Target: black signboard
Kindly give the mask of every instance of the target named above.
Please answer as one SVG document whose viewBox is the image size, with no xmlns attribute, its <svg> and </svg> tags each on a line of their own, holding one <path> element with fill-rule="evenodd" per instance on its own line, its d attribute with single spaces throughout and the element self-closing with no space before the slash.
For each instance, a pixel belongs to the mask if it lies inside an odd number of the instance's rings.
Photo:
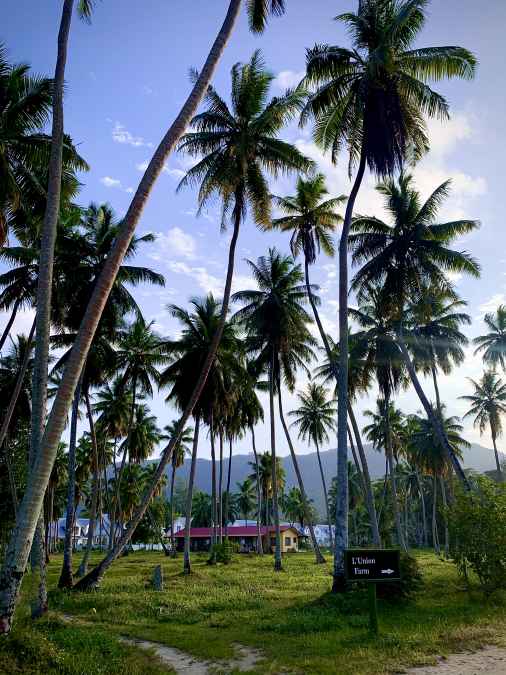
<svg viewBox="0 0 506 675">
<path fill-rule="evenodd" d="M 348 581 L 368 581 L 373 582 L 396 581 L 400 580 L 400 566 L 399 551 L 392 549 L 345 549 L 345 570 Z"/>
</svg>

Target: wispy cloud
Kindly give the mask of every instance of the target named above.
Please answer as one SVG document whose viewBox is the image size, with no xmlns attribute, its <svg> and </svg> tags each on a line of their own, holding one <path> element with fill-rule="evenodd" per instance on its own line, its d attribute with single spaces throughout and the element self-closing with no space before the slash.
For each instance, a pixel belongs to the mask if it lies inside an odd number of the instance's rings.
<svg viewBox="0 0 506 675">
<path fill-rule="evenodd" d="M 110 188 L 116 188 L 121 189 L 122 187 L 121 180 L 117 179 L 107 176 L 104 177 L 100 179 L 100 181 L 105 187 Z"/>
<path fill-rule="evenodd" d="M 134 135 L 129 131 L 126 128 L 123 124 L 116 122 L 114 127 L 112 131 L 112 135 L 113 141 L 117 143 L 130 145 L 134 147 L 153 147 L 153 143 L 145 141 L 143 137 Z"/>
<path fill-rule="evenodd" d="M 297 86 L 303 78 L 305 76 L 305 72 L 303 71 L 296 72 L 291 70 L 283 70 L 278 73 L 276 77 L 273 81 L 273 85 L 280 89 L 284 91 L 288 88 L 293 88 Z"/>
<path fill-rule="evenodd" d="M 172 227 L 167 233 L 159 232 L 155 232 L 156 240 L 154 246 L 154 251 L 149 255 L 152 259 L 164 261 L 169 256 L 183 257 L 189 259 L 195 258 L 196 250 L 196 241 L 191 235 L 185 232 L 180 227 Z"/>
</svg>

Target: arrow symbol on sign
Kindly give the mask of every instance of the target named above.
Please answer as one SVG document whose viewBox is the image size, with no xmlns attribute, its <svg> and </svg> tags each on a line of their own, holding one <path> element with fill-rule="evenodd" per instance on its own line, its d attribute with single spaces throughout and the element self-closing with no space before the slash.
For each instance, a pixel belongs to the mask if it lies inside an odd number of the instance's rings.
<svg viewBox="0 0 506 675">
<path fill-rule="evenodd" d="M 394 570 L 389 568 L 387 569 L 385 569 L 381 570 L 381 573 L 384 574 L 389 574 L 389 575 L 394 573 Z"/>
</svg>

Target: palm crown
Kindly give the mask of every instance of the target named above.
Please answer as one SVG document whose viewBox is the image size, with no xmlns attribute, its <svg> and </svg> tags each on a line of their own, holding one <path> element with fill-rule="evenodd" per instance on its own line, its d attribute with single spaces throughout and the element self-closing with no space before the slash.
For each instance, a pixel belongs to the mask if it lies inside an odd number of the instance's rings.
<svg viewBox="0 0 506 675">
<path fill-rule="evenodd" d="M 482 352 L 485 363 L 495 368 L 499 364 L 504 371 L 506 368 L 506 305 L 500 305 L 497 309 L 495 313 L 487 313 L 483 319 L 489 331 L 486 335 L 475 337 L 474 342 L 477 347 L 474 354 Z"/>
<path fill-rule="evenodd" d="M 322 385 L 314 383 L 310 383 L 305 391 L 299 392 L 297 395 L 301 407 L 289 412 L 289 415 L 294 418 L 293 425 L 298 427 L 299 431 L 299 438 L 308 440 L 316 445 L 320 445 L 329 440 L 329 431 L 335 430 L 336 426 L 336 410 L 334 402 L 328 398 L 328 392 Z"/>
<path fill-rule="evenodd" d="M 492 370 L 484 373 L 480 381 L 478 382 L 470 378 L 468 379 L 474 388 L 474 394 L 462 396 L 458 398 L 466 401 L 470 404 L 470 408 L 464 417 L 474 417 L 474 425 L 483 433 L 488 425 L 490 425 L 494 439 L 502 434 L 502 426 L 501 415 L 506 414 L 506 385 Z"/>
</svg>

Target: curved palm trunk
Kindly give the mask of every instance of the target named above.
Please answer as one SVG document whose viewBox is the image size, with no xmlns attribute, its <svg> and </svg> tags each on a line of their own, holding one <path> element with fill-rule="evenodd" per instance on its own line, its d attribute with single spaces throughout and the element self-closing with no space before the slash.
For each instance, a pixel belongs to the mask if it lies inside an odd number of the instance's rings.
<svg viewBox="0 0 506 675">
<path fill-rule="evenodd" d="M 88 352 L 119 269 L 156 180 L 161 173 L 167 159 L 181 137 L 203 98 L 235 24 L 241 5 L 241 0 L 230 0 L 226 16 L 203 67 L 183 107 L 156 150 L 145 172 L 121 226 L 112 249 L 96 283 L 54 401 L 41 444 L 11 537 L 0 575 L 0 633 L 9 632 L 22 578 L 28 557 L 36 524 L 51 471 L 55 460 L 58 444 L 64 429 L 66 416 Z M 189 418 L 200 395 L 216 353 L 223 327 L 217 332 L 194 392 L 182 418 L 183 422 Z M 115 559 L 134 531 L 128 528 L 128 537 L 123 536 L 107 558 L 109 564 Z M 166 460 L 160 461 L 164 468 L 171 454 L 173 446 L 169 443 Z M 91 581 L 85 576 L 82 581 L 85 586 Z M 139 510 L 143 513 L 147 507 L 144 503 Z M 157 471 L 156 482 L 161 478 Z M 235 253 L 235 243 L 230 247 Z M 131 521 L 137 525 L 138 518 Z"/>
<path fill-rule="evenodd" d="M 315 560 L 317 564 L 324 563 L 325 559 L 322 554 L 315 535 L 313 523 L 310 514 L 309 504 L 298 462 L 289 431 L 284 418 L 282 405 L 281 386 L 279 377 L 277 378 L 278 398 L 278 406 L 280 419 L 285 435 L 288 444 L 302 499 L 307 515 L 308 522 L 307 523 L 315 555 Z"/>
<path fill-rule="evenodd" d="M 274 519 L 275 537 L 274 571 L 282 571 L 281 546 L 280 526 L 279 517 L 278 492 L 276 457 L 275 422 L 274 403 L 274 351 L 271 356 L 269 371 L 269 395 L 270 417 L 271 457 L 272 489 L 272 510 Z M 270 544 L 270 530 L 268 522 L 267 525 L 268 536 Z"/>
<path fill-rule="evenodd" d="M 348 243 L 348 238 L 355 202 L 365 171 L 365 154 L 362 148 L 357 174 L 347 204 L 339 246 L 339 367 L 337 380 L 338 386 L 338 423 L 337 438 L 338 442 L 336 520 L 332 593 L 344 592 L 346 588 L 344 561 L 344 552 L 348 545 L 348 499 L 347 436 L 348 384 Z"/>
<path fill-rule="evenodd" d="M 174 464 L 172 464 L 171 480 L 170 487 L 170 513 L 171 535 L 171 553 L 172 557 L 176 557 L 176 548 L 174 532 L 174 488 L 176 468 Z"/>
<path fill-rule="evenodd" d="M 256 479 L 257 495 L 257 516 L 256 520 L 257 532 L 257 554 L 264 555 L 261 531 L 262 496 L 262 492 L 260 482 L 260 476 L 258 459 L 254 429 L 253 424 L 250 428 L 252 439 L 252 447 L 254 455 Z"/>
<path fill-rule="evenodd" d="M 58 585 L 59 588 L 71 588 L 73 584 L 72 559 L 73 557 L 73 537 L 75 518 L 76 456 L 77 424 L 79 403 L 81 392 L 81 383 L 80 381 L 75 393 L 72 409 L 68 457 L 68 478 L 67 497 L 66 518 L 63 562 Z"/>
<path fill-rule="evenodd" d="M 439 539 L 438 535 L 437 526 L 437 478 L 436 473 L 433 478 L 433 498 L 432 521 L 432 535 L 434 551 L 435 551 L 437 555 L 440 555 Z"/>
<path fill-rule="evenodd" d="M 26 350 L 16 382 L 0 429 L 0 449 L 3 445 L 8 433 L 10 424 L 23 384 L 25 378 L 31 351 L 31 346 L 36 326 L 36 320 L 33 321 L 27 341 Z"/>
<path fill-rule="evenodd" d="M 378 547 L 382 546 L 375 504 L 374 497 L 368 464 L 360 433 L 351 403 L 349 401 L 348 406 L 348 415 L 352 428 L 361 462 L 365 490 L 364 495 L 370 521 L 372 538 L 373 544 Z"/>
<path fill-rule="evenodd" d="M 490 423 L 491 431 L 491 435 L 493 443 L 494 455 L 495 453 L 496 469 L 499 482 L 503 482 L 504 478 L 500 462 L 496 441 L 496 435 L 494 426 Z"/>
<path fill-rule="evenodd" d="M 327 523 L 329 530 L 330 547 L 333 548 L 332 520 L 330 514 L 328 494 L 326 482 L 320 454 L 320 450 L 318 442 L 316 442 L 316 446 L 317 458 L 321 477 L 324 496 L 326 511 Z"/>
<path fill-rule="evenodd" d="M 205 361 L 191 397 L 179 421 L 177 432 L 171 440 L 163 453 L 151 484 L 146 491 L 139 507 L 130 520 L 128 525 L 113 548 L 108 554 L 92 571 L 76 584 L 75 588 L 79 590 L 87 590 L 98 586 L 105 573 L 120 554 L 131 537 L 147 508 L 168 463 L 172 457 L 173 450 L 180 437 L 191 414 L 200 397 L 216 355 L 223 332 L 229 307 L 236 247 L 240 228 L 240 213 L 235 219 L 233 233 L 229 248 L 228 266 L 220 318 L 215 335 L 214 335 Z"/>
<path fill-rule="evenodd" d="M 193 492 L 194 483 L 197 459 L 198 443 L 200 417 L 198 413 L 195 418 L 195 424 L 190 471 L 189 477 L 186 508 L 185 523 L 184 550 L 183 573 L 185 574 L 191 574 L 190 549 L 191 539 L 190 535 L 191 525 L 191 519 Z"/>
<path fill-rule="evenodd" d="M 17 314 L 20 304 L 20 300 L 16 300 L 13 307 L 11 314 L 2 334 L 0 338 L 0 351 L 1 351 L 9 334 Z"/>
<path fill-rule="evenodd" d="M 98 447 L 89 394 L 87 388 L 84 395 L 86 406 L 92 445 L 93 458 L 92 490 L 87 541 L 85 552 L 77 573 L 78 578 L 84 576 L 88 570 L 88 563 L 92 548 L 95 531 L 99 491 L 99 470 Z"/>
<path fill-rule="evenodd" d="M 440 443 L 447 453 L 451 461 L 454 470 L 456 474 L 466 490 L 470 491 L 471 487 L 467 478 L 453 449 L 448 439 L 444 429 L 438 416 L 434 414 L 434 411 L 422 388 L 401 333 L 399 330 L 397 342 L 399 346 L 412 383 L 428 418 Z"/>
<path fill-rule="evenodd" d="M 428 547 L 428 531 L 427 522 L 426 507 L 425 498 L 418 470 L 416 470 L 416 474 L 418 490 L 420 495 L 422 510 L 423 539 L 424 547 Z"/>
</svg>

